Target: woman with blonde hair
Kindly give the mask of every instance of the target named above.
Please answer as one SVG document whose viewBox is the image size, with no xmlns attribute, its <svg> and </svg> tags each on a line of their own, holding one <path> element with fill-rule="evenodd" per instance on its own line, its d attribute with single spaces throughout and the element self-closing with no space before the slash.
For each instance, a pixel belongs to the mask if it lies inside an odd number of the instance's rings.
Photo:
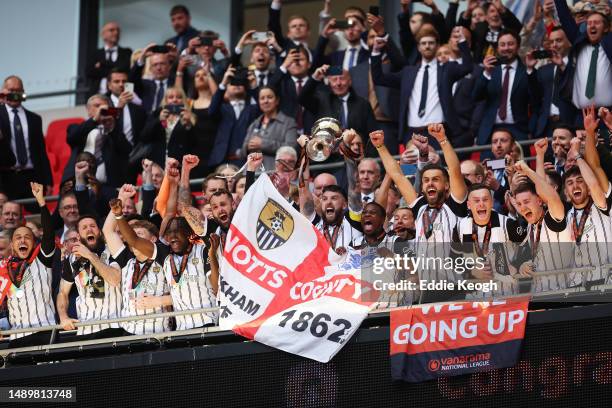
<svg viewBox="0 0 612 408">
<path fill-rule="evenodd" d="M 151 144 L 151 153 L 146 156 L 157 163 L 165 163 L 167 157 L 171 157 L 181 161 L 183 156 L 192 152 L 195 140 L 195 129 L 196 119 L 191 110 L 191 102 L 187 99 L 183 89 L 175 86 L 167 89 L 165 93 L 160 108 L 153 113 L 147 123 L 142 133 L 143 142 Z"/>
</svg>

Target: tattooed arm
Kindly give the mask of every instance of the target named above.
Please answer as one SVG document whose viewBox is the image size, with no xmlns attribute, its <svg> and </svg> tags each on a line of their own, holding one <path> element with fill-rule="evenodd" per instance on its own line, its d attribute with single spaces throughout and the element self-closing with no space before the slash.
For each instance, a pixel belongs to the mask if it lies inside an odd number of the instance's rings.
<svg viewBox="0 0 612 408">
<path fill-rule="evenodd" d="M 199 163 L 199 158 L 195 155 L 184 155 L 182 162 L 182 168 L 181 175 L 178 192 L 178 201 L 179 209 L 182 209 L 184 207 L 191 206 L 192 202 L 192 199 L 190 187 L 190 173 L 192 169 L 196 167 Z"/>
</svg>

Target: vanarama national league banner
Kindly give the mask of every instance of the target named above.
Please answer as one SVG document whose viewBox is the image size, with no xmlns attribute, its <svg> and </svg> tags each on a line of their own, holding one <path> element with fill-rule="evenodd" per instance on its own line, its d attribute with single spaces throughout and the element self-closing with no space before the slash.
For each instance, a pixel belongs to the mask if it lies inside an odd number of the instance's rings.
<svg viewBox="0 0 612 408">
<path fill-rule="evenodd" d="M 243 336 L 282 350 L 322 362 L 328 362 L 351 337 L 367 315 L 371 302 L 362 301 L 362 293 L 368 285 L 360 281 L 360 254 L 351 254 L 341 257 L 334 252 L 323 237 L 306 218 L 296 211 L 278 192 L 265 173 L 249 188 L 235 214 L 225 241 L 218 297 L 220 304 L 220 326 Z"/>
<path fill-rule="evenodd" d="M 524 336 L 529 300 L 520 298 L 506 301 L 424 305 L 407 309 L 399 309 L 391 312 L 390 333 L 390 355 L 392 375 L 393 379 L 411 382 L 419 382 L 446 376 L 452 376 L 514 366 L 518 360 Z"/>
</svg>

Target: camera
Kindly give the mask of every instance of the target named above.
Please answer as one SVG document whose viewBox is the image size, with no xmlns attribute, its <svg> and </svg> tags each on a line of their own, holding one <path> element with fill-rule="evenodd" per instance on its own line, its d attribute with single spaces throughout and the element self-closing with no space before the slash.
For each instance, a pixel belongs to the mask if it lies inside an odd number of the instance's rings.
<svg viewBox="0 0 612 408">
<path fill-rule="evenodd" d="M 165 106 L 164 109 L 168 110 L 170 114 L 178 115 L 185 109 L 183 104 L 171 104 Z"/>
<path fill-rule="evenodd" d="M 120 113 L 120 111 L 118 108 L 112 107 L 108 107 L 110 108 L 102 109 L 101 108 L 100 115 L 103 116 L 107 116 L 115 118 L 115 119 L 119 117 Z"/>
<path fill-rule="evenodd" d="M 234 76 L 231 78 L 230 83 L 231 85 L 246 86 L 248 85 L 248 69 L 244 67 L 236 67 L 234 72 Z"/>
<path fill-rule="evenodd" d="M 6 100 L 12 102 L 24 102 L 26 99 L 26 95 L 25 93 L 17 92 L 11 92 L 7 94 L 6 95 Z"/>
<path fill-rule="evenodd" d="M 164 45 L 155 45 L 150 48 L 150 51 L 153 53 L 168 53 L 169 51 L 169 50 L 168 46 Z"/>
</svg>

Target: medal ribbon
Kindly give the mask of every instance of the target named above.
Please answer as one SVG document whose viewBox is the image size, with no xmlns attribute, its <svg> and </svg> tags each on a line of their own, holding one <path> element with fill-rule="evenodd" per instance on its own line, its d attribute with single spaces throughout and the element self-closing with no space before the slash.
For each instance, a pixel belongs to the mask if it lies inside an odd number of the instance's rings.
<svg viewBox="0 0 612 408">
<path fill-rule="evenodd" d="M 139 262 L 135 258 L 134 267 L 134 272 L 132 276 L 132 284 L 131 288 L 134 289 L 138 286 L 142 279 L 146 274 L 154 261 L 150 259 L 146 261 L 141 269 Z"/>
<path fill-rule="evenodd" d="M 12 257 L 7 266 L 8 271 L 11 281 L 17 288 L 21 285 L 25 272 L 30 264 L 32 263 L 38 254 L 40 249 L 40 245 L 35 247 L 32 253 L 28 259 L 20 259 L 16 257 Z"/>
<path fill-rule="evenodd" d="M 538 246 L 539 246 L 541 231 L 543 220 L 543 216 L 538 222 L 536 227 L 537 229 L 536 235 L 534 240 L 533 231 L 534 227 L 530 231 L 530 242 L 532 255 L 532 259 L 535 260 L 537 253 Z"/>
<path fill-rule="evenodd" d="M 180 281 L 182 274 L 184 271 L 187 265 L 189 254 L 191 251 L 191 244 L 190 246 L 186 252 L 185 252 L 181 261 L 180 268 L 181 269 L 177 270 L 174 259 L 174 255 L 173 254 L 171 258 L 170 261 L 171 272 L 175 282 L 177 283 Z"/>
<path fill-rule="evenodd" d="M 489 246 L 491 234 L 491 221 L 489 220 L 488 224 L 487 224 L 483 241 L 483 245 L 481 248 L 478 239 L 478 227 L 476 223 L 472 221 L 472 239 L 474 243 L 476 252 L 479 257 L 486 258 L 485 253 Z"/>
<path fill-rule="evenodd" d="M 574 214 L 574 219 L 572 225 L 572 231 L 577 245 L 580 245 L 581 238 L 583 234 L 585 225 L 587 219 L 590 214 L 590 210 L 592 205 L 592 200 L 590 197 L 587 206 L 583 209 L 582 216 L 578 222 L 576 208 Z"/>
<path fill-rule="evenodd" d="M 331 235 L 331 237 L 329 233 L 329 225 L 328 225 L 324 223 L 324 227 L 323 232 L 325 238 L 330 245 L 335 251 L 336 247 L 336 244 L 339 233 L 341 226 L 342 225 L 334 225 L 333 227 L 333 231 Z"/>
<path fill-rule="evenodd" d="M 426 238 L 428 238 L 432 235 L 433 229 L 433 225 L 439 213 L 441 206 L 436 207 L 429 207 L 424 211 L 423 218 L 423 230 Z M 429 210 L 432 210 L 432 216 L 429 215 Z"/>
</svg>

